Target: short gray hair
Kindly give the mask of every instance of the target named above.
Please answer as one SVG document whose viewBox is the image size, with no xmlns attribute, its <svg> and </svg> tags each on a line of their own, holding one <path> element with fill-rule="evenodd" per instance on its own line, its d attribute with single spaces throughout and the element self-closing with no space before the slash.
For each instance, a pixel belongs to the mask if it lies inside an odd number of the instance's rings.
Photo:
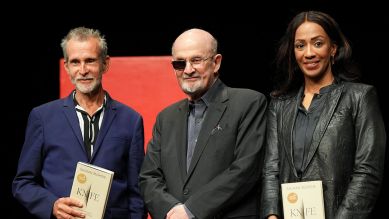
<svg viewBox="0 0 389 219">
<path fill-rule="evenodd" d="M 68 61 L 68 55 L 66 51 L 67 45 L 68 42 L 72 39 L 83 41 L 86 40 L 91 37 L 95 38 L 99 40 L 100 53 L 100 57 L 103 61 L 107 56 L 108 54 L 108 50 L 107 43 L 105 37 L 101 34 L 99 30 L 83 27 L 76 27 L 78 28 L 71 29 L 67 35 L 62 39 L 61 44 L 63 54 L 65 61 Z"/>
</svg>

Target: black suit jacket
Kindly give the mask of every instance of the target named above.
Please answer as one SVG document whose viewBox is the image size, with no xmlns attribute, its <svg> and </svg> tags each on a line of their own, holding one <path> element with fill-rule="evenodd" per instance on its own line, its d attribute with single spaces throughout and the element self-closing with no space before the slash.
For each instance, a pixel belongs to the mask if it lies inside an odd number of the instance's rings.
<svg viewBox="0 0 389 219">
<path fill-rule="evenodd" d="M 190 167 L 187 173 L 186 168 L 187 128 L 188 100 L 182 100 L 164 109 L 158 116 L 153 131 L 153 136 L 148 145 L 146 156 L 141 170 L 140 179 L 141 192 L 148 208 L 153 218 L 165 218 L 168 211 L 178 203 L 184 203 L 197 218 L 255 216 L 259 215 L 259 202 L 258 192 L 262 161 L 261 156 L 264 142 L 266 125 L 265 123 L 266 99 L 264 95 L 253 90 L 229 88 L 222 83 L 215 84 L 217 91 L 208 107 L 198 139 Z"/>
</svg>

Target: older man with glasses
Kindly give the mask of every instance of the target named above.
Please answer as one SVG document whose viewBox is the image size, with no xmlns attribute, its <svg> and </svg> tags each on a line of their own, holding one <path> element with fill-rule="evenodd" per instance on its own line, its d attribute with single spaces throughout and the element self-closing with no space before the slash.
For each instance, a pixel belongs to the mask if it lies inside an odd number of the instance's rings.
<svg viewBox="0 0 389 219">
<path fill-rule="evenodd" d="M 182 91 L 186 94 L 187 98 L 171 105 L 159 113 L 153 131 L 153 136 L 148 145 L 145 160 L 141 168 L 140 179 L 141 194 L 152 217 L 157 219 L 194 218 L 221 218 L 232 217 L 259 218 L 259 189 L 265 133 L 265 114 L 267 102 L 264 95 L 253 90 L 232 88 L 226 86 L 219 78 L 219 71 L 223 56 L 217 52 L 218 42 L 210 33 L 200 29 L 190 29 L 181 34 L 175 41 L 172 48 L 172 65 Z"/>
</svg>

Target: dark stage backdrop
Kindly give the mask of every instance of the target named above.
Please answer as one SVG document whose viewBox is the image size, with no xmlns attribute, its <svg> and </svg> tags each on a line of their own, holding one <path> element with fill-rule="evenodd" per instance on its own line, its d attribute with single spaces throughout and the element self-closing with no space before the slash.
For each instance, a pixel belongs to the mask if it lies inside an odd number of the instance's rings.
<svg viewBox="0 0 389 219">
<path fill-rule="evenodd" d="M 339 6 L 340 1 L 327 1 L 321 0 L 314 3 L 299 1 L 284 3 L 253 3 L 247 4 L 241 1 L 219 5 L 205 1 L 178 3 L 173 8 L 173 3 L 154 3 L 150 2 L 140 5 L 134 5 L 130 2 L 123 4 L 90 2 L 88 6 L 73 2 L 61 2 L 61 5 L 29 5 L 25 4 L 10 8 L 3 8 L 1 17 L 2 87 L 2 143 L 3 155 L 1 160 L 0 197 L 4 207 L 1 218 L 33 218 L 26 211 L 11 195 L 11 183 L 17 167 L 17 163 L 24 138 L 24 133 L 28 115 L 33 107 L 58 98 L 59 94 L 59 60 L 62 56 L 60 41 L 70 28 L 84 26 L 100 29 L 107 38 L 110 56 L 161 56 L 170 55 L 171 44 L 180 33 L 189 28 L 198 27 L 209 31 L 218 39 L 223 57 L 221 72 L 221 78 L 228 86 L 250 88 L 264 93 L 268 95 L 272 88 L 271 78 L 274 71 L 273 60 L 277 43 L 291 18 L 299 11 L 309 9 L 321 10 L 330 14 L 337 20 L 345 34 L 351 40 L 354 51 L 354 57 L 359 64 L 363 74 L 363 82 L 376 86 L 383 114 L 388 111 L 384 95 L 386 83 L 384 78 L 388 71 L 388 55 L 389 47 L 387 30 L 389 26 L 389 13 L 383 5 L 370 0 L 368 4 L 361 4 L 342 2 L 343 6 Z M 388 188 L 384 186 L 378 201 L 375 214 L 386 214 L 384 200 L 389 194 Z M 389 169 L 386 168 L 384 184 L 389 181 Z M 384 114 L 385 124 L 388 129 L 388 116 Z M 389 162 L 385 162 L 388 168 Z"/>
</svg>

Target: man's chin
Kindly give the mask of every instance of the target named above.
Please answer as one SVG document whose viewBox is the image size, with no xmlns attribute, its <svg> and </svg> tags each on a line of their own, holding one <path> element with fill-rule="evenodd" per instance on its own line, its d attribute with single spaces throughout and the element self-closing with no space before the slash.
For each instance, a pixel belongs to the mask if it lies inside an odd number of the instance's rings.
<svg viewBox="0 0 389 219">
<path fill-rule="evenodd" d="M 90 88 L 81 87 L 77 87 L 77 90 L 80 92 L 84 94 L 88 94 L 92 93 L 94 89 Z"/>
<path fill-rule="evenodd" d="M 190 87 L 184 87 L 183 89 L 184 93 L 189 94 L 195 94 L 198 90 L 199 89 L 195 89 Z"/>
<path fill-rule="evenodd" d="M 195 84 L 190 84 L 190 85 L 187 83 L 183 85 L 182 88 L 185 91 L 183 92 L 191 93 L 195 93 L 200 90 L 201 90 L 201 86 L 199 86 Z"/>
</svg>

